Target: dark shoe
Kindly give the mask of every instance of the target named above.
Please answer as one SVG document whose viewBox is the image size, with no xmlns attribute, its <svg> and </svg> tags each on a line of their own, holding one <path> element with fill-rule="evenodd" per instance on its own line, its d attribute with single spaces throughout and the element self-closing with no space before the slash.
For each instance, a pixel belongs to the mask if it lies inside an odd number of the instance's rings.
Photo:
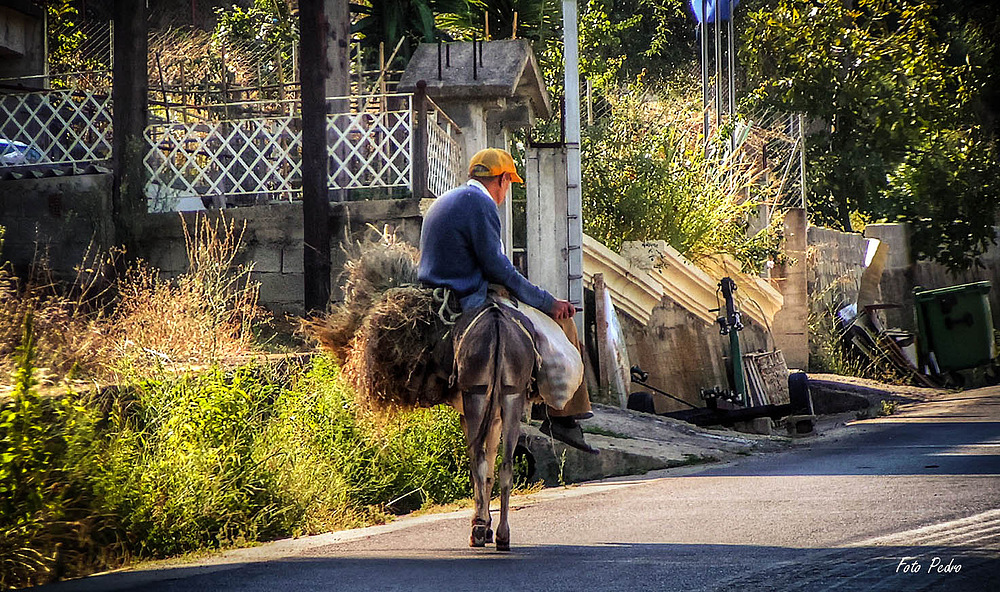
<svg viewBox="0 0 1000 592">
<path fill-rule="evenodd" d="M 582 428 L 574 421 L 570 418 L 567 418 L 573 423 L 570 425 L 563 421 L 555 422 L 546 419 L 539 428 L 542 433 L 573 447 L 590 454 L 599 454 L 599 450 L 590 446 L 585 442 Z"/>
<path fill-rule="evenodd" d="M 530 417 L 533 420 L 543 421 L 549 417 L 549 412 L 547 406 L 542 403 L 536 403 L 532 405 Z M 577 420 L 582 420 L 591 419 L 594 415 L 592 411 L 589 411 L 577 414 L 567 417 Z"/>
</svg>

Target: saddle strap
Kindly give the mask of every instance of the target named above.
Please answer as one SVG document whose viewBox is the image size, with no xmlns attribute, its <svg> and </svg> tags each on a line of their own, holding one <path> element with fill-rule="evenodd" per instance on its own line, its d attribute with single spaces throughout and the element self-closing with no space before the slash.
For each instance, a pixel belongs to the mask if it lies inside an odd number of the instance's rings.
<svg viewBox="0 0 1000 592">
<path fill-rule="evenodd" d="M 525 334 L 531 344 L 535 359 L 535 367 L 540 368 L 542 364 L 542 358 L 537 348 L 534 337 L 531 331 L 522 323 L 520 319 L 504 310 L 504 305 L 495 301 L 490 301 L 488 306 L 484 306 L 468 325 L 459 337 L 454 349 L 453 356 L 453 370 L 449 379 L 449 388 L 453 387 L 457 379 L 459 354 L 464 343 L 465 337 L 473 326 L 480 321 L 487 312 L 495 308 L 504 316 L 513 321 L 518 328 Z"/>
</svg>

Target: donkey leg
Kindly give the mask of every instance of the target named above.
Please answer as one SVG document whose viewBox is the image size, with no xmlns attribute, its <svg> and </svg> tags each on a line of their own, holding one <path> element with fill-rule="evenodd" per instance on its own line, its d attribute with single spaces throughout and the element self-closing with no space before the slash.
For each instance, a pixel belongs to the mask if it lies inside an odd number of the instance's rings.
<svg viewBox="0 0 1000 592">
<path fill-rule="evenodd" d="M 488 464 L 484 449 L 474 446 L 475 433 L 483 420 L 487 405 L 487 395 L 483 393 L 463 392 L 463 404 L 464 412 L 462 425 L 466 436 L 468 454 L 470 459 L 470 470 L 473 488 L 474 510 L 470 540 L 470 547 L 482 547 L 486 545 L 489 517 L 489 503 L 490 491 L 486 484 Z"/>
<path fill-rule="evenodd" d="M 524 394 L 510 394 L 503 397 L 501 411 L 503 426 L 503 450 L 499 475 L 501 490 L 500 518 L 496 534 L 496 545 L 498 551 L 510 551 L 510 532 L 508 519 L 510 494 L 512 490 L 513 478 L 513 456 L 520 434 L 520 420 L 524 405 Z"/>
<path fill-rule="evenodd" d="M 501 437 L 501 432 L 502 424 L 501 417 L 499 409 L 491 424 L 485 444 L 485 455 L 487 464 L 486 475 L 486 497 L 485 502 L 487 510 L 486 523 L 487 528 L 486 535 L 487 543 L 493 543 L 494 537 L 494 533 L 491 527 L 492 521 L 492 517 L 489 508 L 495 481 L 495 468 L 497 453 Z"/>
</svg>

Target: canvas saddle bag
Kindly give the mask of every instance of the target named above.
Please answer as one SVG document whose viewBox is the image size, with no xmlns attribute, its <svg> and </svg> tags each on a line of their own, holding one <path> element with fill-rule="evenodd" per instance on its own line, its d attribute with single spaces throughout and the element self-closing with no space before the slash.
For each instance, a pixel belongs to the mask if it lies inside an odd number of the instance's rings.
<svg viewBox="0 0 1000 592">
<path fill-rule="evenodd" d="M 528 328 L 532 335 L 540 362 L 536 370 L 535 379 L 538 395 L 549 406 L 557 410 L 564 408 L 582 383 L 584 376 L 584 366 L 580 351 L 569 339 L 557 322 L 543 312 L 518 301 L 510 296 L 505 289 L 491 286 L 490 295 L 498 302 L 514 309 L 526 318 L 532 326 Z"/>
</svg>

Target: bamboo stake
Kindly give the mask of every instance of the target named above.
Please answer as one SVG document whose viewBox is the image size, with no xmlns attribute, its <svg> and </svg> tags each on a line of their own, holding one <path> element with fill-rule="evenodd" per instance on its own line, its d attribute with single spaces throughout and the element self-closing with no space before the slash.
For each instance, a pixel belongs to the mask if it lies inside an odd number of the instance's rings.
<svg viewBox="0 0 1000 592">
<path fill-rule="evenodd" d="M 161 94 L 164 104 L 166 122 L 170 122 L 170 115 L 169 106 L 166 89 L 160 55 L 161 51 L 157 51 L 155 55 L 156 62 L 161 88 Z"/>
<path fill-rule="evenodd" d="M 181 92 L 182 104 L 183 104 L 182 111 L 182 120 L 186 125 L 188 122 L 187 97 L 186 74 L 184 65 L 186 60 L 182 58 L 180 62 Z"/>
<path fill-rule="evenodd" d="M 380 42 L 379 47 L 379 67 L 380 75 L 378 80 L 380 96 L 379 103 L 381 112 L 386 110 L 385 100 L 386 90 L 386 84 L 384 78 L 381 74 L 386 68 L 385 61 L 384 42 Z"/>
<path fill-rule="evenodd" d="M 279 100 L 283 102 L 285 99 L 285 82 L 283 68 L 283 63 L 281 50 L 279 49 L 277 53 L 277 67 L 279 83 L 278 85 L 279 91 Z M 282 105 L 282 110 L 285 108 Z"/>
<path fill-rule="evenodd" d="M 222 96 L 224 115 L 225 119 L 229 120 L 228 99 L 228 82 L 227 53 L 227 43 L 224 37 L 223 39 L 222 46 Z"/>
</svg>

